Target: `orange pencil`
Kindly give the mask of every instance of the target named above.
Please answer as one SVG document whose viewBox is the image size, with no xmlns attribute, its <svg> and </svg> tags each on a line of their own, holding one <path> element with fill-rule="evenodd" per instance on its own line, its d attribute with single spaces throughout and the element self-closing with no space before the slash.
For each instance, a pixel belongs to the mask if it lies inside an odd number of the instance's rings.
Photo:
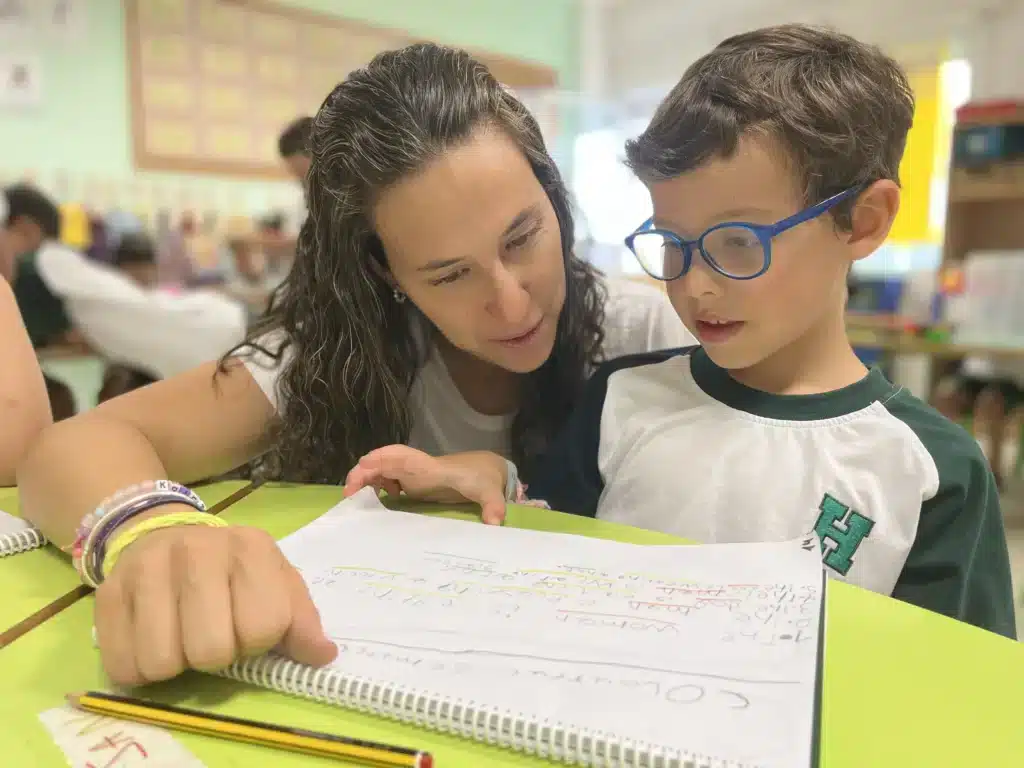
<svg viewBox="0 0 1024 768">
<path fill-rule="evenodd" d="M 66 695 L 71 706 L 87 712 L 203 735 L 277 748 L 311 755 L 345 760 L 371 768 L 433 768 L 433 757 L 427 752 L 285 726 L 276 725 L 223 715 L 186 709 L 144 700 L 97 692 L 87 692 Z"/>
</svg>

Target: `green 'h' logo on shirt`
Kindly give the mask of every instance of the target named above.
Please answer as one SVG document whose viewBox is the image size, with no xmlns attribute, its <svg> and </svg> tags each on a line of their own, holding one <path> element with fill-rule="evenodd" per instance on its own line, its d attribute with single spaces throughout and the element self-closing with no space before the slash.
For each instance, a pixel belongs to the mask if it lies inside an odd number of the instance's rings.
<svg viewBox="0 0 1024 768">
<path fill-rule="evenodd" d="M 814 530 L 821 540 L 823 555 L 823 562 L 838 573 L 845 576 L 853 565 L 853 558 L 864 539 L 868 537 L 875 523 L 869 518 L 857 512 L 826 493 L 819 506 L 820 513 L 817 519 Z"/>
</svg>

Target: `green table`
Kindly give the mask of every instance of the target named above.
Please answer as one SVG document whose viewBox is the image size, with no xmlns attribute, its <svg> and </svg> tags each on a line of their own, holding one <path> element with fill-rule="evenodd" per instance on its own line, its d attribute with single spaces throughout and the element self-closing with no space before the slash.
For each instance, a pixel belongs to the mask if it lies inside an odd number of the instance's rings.
<svg viewBox="0 0 1024 768">
<path fill-rule="evenodd" d="M 886 768 L 890 766 L 984 766 L 988 768 L 1019 766 L 1024 758 L 1024 729 L 1020 724 L 1024 701 L 1024 648 L 1017 643 L 857 588 L 832 582 L 828 594 L 822 742 L 824 768 Z M 0 652 L 0 677 L 10 693 L 0 698 L 0 721 L 20 735 L 7 743 L 5 759 L 11 765 L 64 766 L 62 756 L 38 721 L 37 713 L 59 704 L 65 692 L 104 686 L 99 657 L 90 641 L 92 599 L 86 598 Z M 163 701 L 415 746 L 433 752 L 441 768 L 468 768 L 546 765 L 514 754 L 216 678 L 192 674 L 145 691 Z M 340 489 L 317 487 L 266 487 L 233 505 L 223 514 L 233 522 L 259 526 L 280 537 L 308 522 L 341 499 Z M 507 525 L 647 543 L 675 542 L 667 536 L 531 508 L 511 508 Z M 229 766 L 293 768 L 331 763 L 178 733 L 177 737 L 210 768 Z"/>
<path fill-rule="evenodd" d="M 49 605 L 78 586 L 81 582 L 68 558 L 50 545 L 39 549 L 0 558 L 0 632 L 4 631 Z M 212 506 L 246 485 L 243 481 L 230 481 L 203 486 L 196 489 L 207 505 Z M 0 510 L 17 515 L 19 511 L 17 490 L 13 488 L 0 488 Z"/>
</svg>

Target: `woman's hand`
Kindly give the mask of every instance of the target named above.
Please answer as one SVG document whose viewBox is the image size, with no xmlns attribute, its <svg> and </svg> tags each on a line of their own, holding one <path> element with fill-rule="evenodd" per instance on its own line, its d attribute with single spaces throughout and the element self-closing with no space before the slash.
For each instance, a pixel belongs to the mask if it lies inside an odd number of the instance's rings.
<svg viewBox="0 0 1024 768">
<path fill-rule="evenodd" d="M 405 445 L 391 445 L 373 451 L 362 457 L 346 478 L 345 495 L 350 496 L 365 487 L 370 486 L 396 496 L 403 492 L 412 498 L 443 503 L 473 502 L 480 505 L 484 523 L 501 524 L 505 516 L 505 490 L 507 465 L 504 459 L 495 454 L 487 452 L 469 452 L 442 457 L 434 457 Z"/>
<path fill-rule="evenodd" d="M 334 659 L 338 649 L 326 636 L 305 584 L 269 535 L 255 528 L 184 526 L 152 531 L 129 546 L 96 592 L 95 622 L 104 669 L 116 685 L 137 685 L 172 678 L 187 669 L 210 671 L 221 670 L 236 660 L 275 649 L 298 662 L 314 666 L 325 665 Z"/>
</svg>

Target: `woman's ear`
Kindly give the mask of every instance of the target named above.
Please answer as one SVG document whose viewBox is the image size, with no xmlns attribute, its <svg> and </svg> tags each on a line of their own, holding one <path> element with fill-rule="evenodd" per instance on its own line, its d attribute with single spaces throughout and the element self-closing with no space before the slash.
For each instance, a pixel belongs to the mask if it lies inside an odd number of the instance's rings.
<svg viewBox="0 0 1024 768">
<path fill-rule="evenodd" d="M 377 277 L 393 287 L 395 283 L 394 279 L 389 270 L 384 266 L 380 262 L 377 258 L 370 258 L 370 268 L 375 277 Z"/>
<path fill-rule="evenodd" d="M 387 264 L 387 258 L 382 244 L 376 236 L 373 236 L 370 241 L 369 251 L 370 255 L 369 262 L 369 268 L 373 275 L 384 282 L 390 290 L 398 290 L 398 284 Z"/>
</svg>

